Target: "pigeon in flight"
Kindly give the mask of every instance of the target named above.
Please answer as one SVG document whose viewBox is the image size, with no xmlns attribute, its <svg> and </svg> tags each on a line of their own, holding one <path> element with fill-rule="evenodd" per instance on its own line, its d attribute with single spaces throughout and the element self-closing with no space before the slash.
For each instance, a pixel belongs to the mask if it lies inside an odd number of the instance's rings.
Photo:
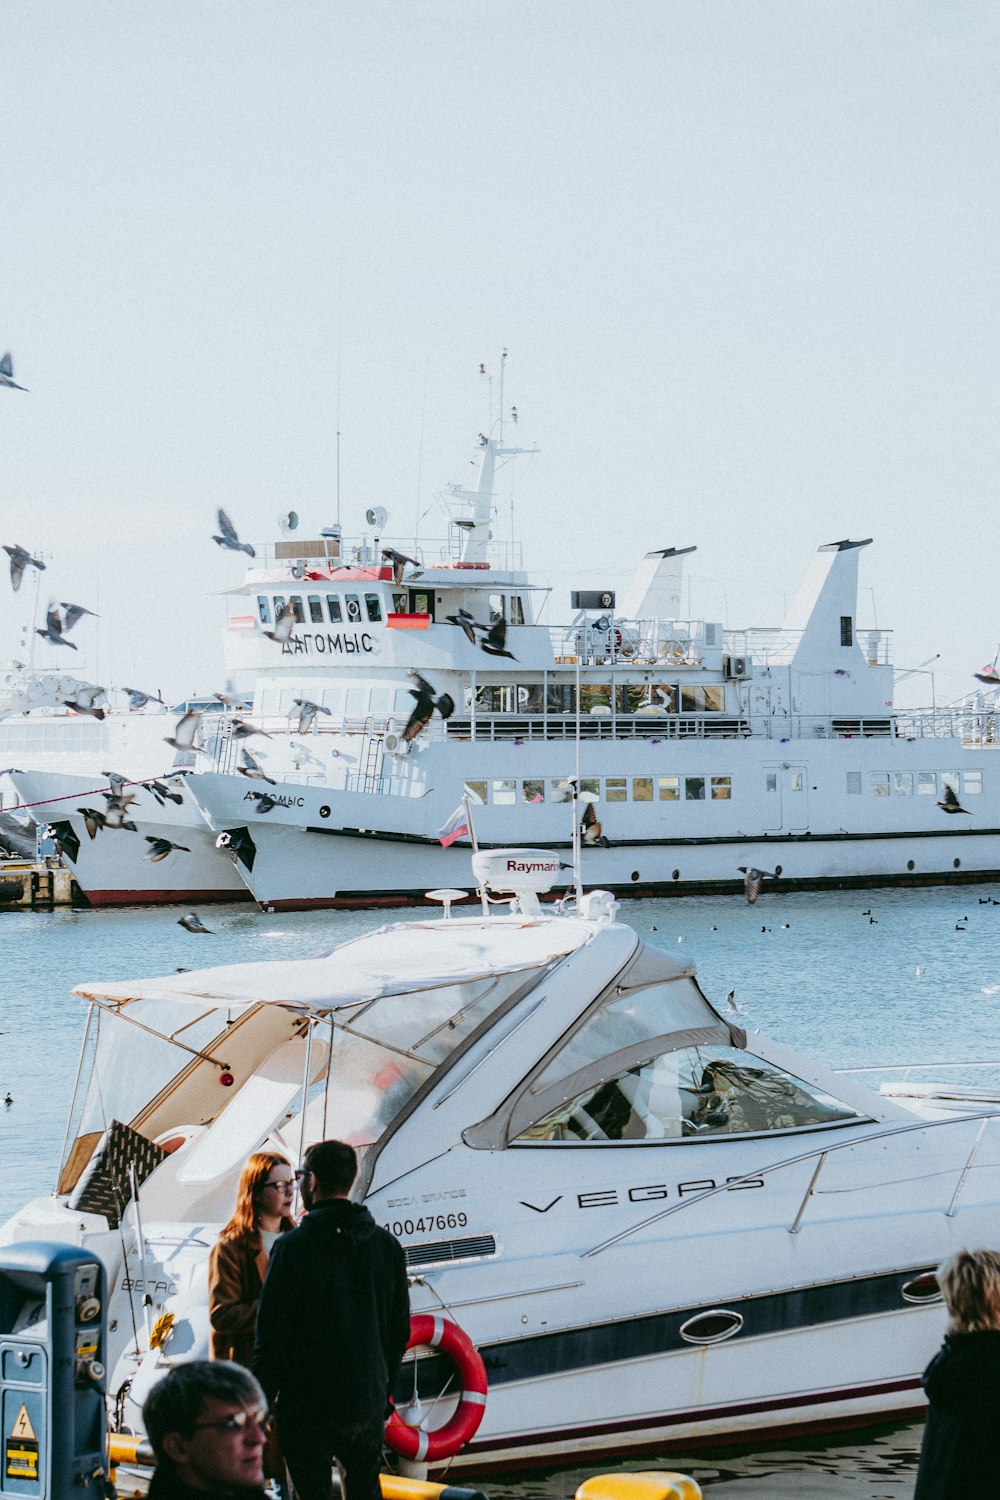
<svg viewBox="0 0 1000 1500">
<path fill-rule="evenodd" d="M 301 698 L 293 700 L 293 706 L 299 709 L 299 720 L 296 732 L 300 734 L 307 734 L 313 729 L 317 714 L 322 713 L 329 716 L 331 712 L 329 708 Z"/>
<path fill-rule="evenodd" d="M 296 614 L 294 605 L 289 601 L 283 605 L 276 618 L 274 630 L 262 630 L 261 634 L 277 643 L 284 644 L 290 639 L 296 622 Z"/>
<path fill-rule="evenodd" d="M 202 716 L 198 710 L 188 710 L 177 723 L 173 737 L 165 737 L 165 742 L 178 751 L 201 751 L 202 747 L 195 742 Z"/>
<path fill-rule="evenodd" d="M 755 904 L 761 892 L 762 882 L 765 878 L 777 879 L 776 873 L 764 871 L 751 867 L 737 867 L 744 876 L 744 890 L 748 904 Z"/>
<path fill-rule="evenodd" d="M 513 660 L 518 660 L 511 652 L 505 649 L 507 629 L 507 622 L 501 618 L 494 622 L 486 632 L 480 644 L 483 651 L 491 656 L 504 657 Z"/>
<path fill-rule="evenodd" d="M 935 804 L 944 812 L 950 814 L 962 813 L 970 815 L 969 811 L 960 805 L 957 795 L 950 785 L 944 786 L 943 798 Z"/>
<path fill-rule="evenodd" d="M 178 924 L 190 932 L 196 934 L 212 935 L 212 930 L 207 928 L 202 922 L 196 913 L 192 912 L 177 920 Z"/>
<path fill-rule="evenodd" d="M 36 633 L 53 645 L 64 645 L 77 650 L 75 644 L 65 639 L 66 633 L 85 615 L 94 615 L 94 612 L 76 604 L 50 602 L 47 610 L 45 630 L 36 629 Z"/>
<path fill-rule="evenodd" d="M 241 756 L 238 768 L 239 773 L 249 778 L 261 779 L 274 787 L 277 783 L 266 774 L 259 762 L 244 745 L 241 749 Z"/>
<path fill-rule="evenodd" d="M 164 781 L 155 778 L 146 784 L 159 805 L 164 806 L 168 799 L 177 805 L 182 805 L 184 800 L 181 792 L 170 790 Z"/>
<path fill-rule="evenodd" d="M 160 693 L 150 694 L 134 688 L 124 687 L 124 690 L 129 697 L 129 710 L 141 710 L 148 702 L 157 702 L 163 705 L 164 699 Z"/>
<path fill-rule="evenodd" d="M 266 814 L 273 810 L 278 804 L 277 800 L 265 793 L 259 793 L 256 799 L 256 811 L 261 814 Z"/>
<path fill-rule="evenodd" d="M 63 638 L 64 621 L 59 612 L 58 606 L 54 603 L 50 603 L 47 610 L 46 629 L 36 628 L 36 633 L 51 644 L 66 646 L 71 649 L 78 649 L 74 643 Z"/>
<path fill-rule="evenodd" d="M 103 687 L 81 683 L 76 688 L 72 698 L 64 697 L 60 699 L 65 707 L 79 714 L 92 716 L 99 720 L 103 720 L 106 715 L 105 709 L 97 705 L 100 698 L 104 697 L 105 691 Z"/>
<path fill-rule="evenodd" d="M 75 809 L 83 818 L 87 834 L 92 841 L 97 835 L 105 827 L 105 817 L 101 811 L 89 807 L 83 806 Z"/>
<path fill-rule="evenodd" d="M 268 738 L 272 737 L 269 733 L 241 719 L 234 719 L 230 728 L 231 738 L 238 741 L 245 739 L 253 735 L 258 734 Z"/>
<path fill-rule="evenodd" d="M 216 692 L 212 696 L 226 708 L 234 709 L 243 707 L 245 704 L 245 695 L 240 695 L 223 692 Z"/>
<path fill-rule="evenodd" d="M 476 631 L 485 629 L 468 610 L 460 608 L 455 615 L 446 615 L 446 620 L 462 629 L 471 644 L 477 644 Z"/>
<path fill-rule="evenodd" d="M 45 571 L 46 564 L 33 556 L 24 548 L 17 544 L 10 546 L 3 544 L 3 550 L 7 552 L 10 558 L 10 574 L 13 591 L 17 592 L 20 588 L 22 579 L 26 568 L 31 565 L 40 571 Z"/>
<path fill-rule="evenodd" d="M 255 557 L 255 549 L 248 543 L 240 542 L 236 531 L 230 519 L 224 509 L 220 507 L 217 512 L 218 524 L 221 535 L 213 535 L 213 540 L 219 545 L 230 550 L 245 552 L 251 558 Z"/>
<path fill-rule="evenodd" d="M 448 693 L 436 694 L 435 689 L 415 670 L 411 670 L 410 674 L 417 686 L 409 691 L 417 701 L 401 736 L 403 743 L 411 743 L 428 725 L 436 709 L 444 719 L 450 718 L 454 711 L 454 701 Z"/>
<path fill-rule="evenodd" d="M 171 852 L 176 851 L 190 852 L 188 846 L 179 845 L 164 837 L 146 835 L 146 841 L 151 845 L 150 850 L 146 857 L 151 862 L 159 862 L 166 858 Z"/>
<path fill-rule="evenodd" d="M 13 378 L 13 367 L 12 356 L 10 352 L 6 352 L 0 359 L 0 386 L 26 391 L 26 388 L 16 383 Z"/>
<path fill-rule="evenodd" d="M 392 564 L 394 581 L 397 586 L 402 583 L 405 568 L 408 564 L 419 569 L 422 565 L 416 560 L 390 547 L 384 547 L 381 552 L 382 559 Z"/>
</svg>

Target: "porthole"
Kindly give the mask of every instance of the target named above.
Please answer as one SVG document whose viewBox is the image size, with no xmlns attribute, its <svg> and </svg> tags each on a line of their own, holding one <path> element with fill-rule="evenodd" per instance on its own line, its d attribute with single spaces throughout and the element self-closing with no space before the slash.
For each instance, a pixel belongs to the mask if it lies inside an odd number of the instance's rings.
<svg viewBox="0 0 1000 1500">
<path fill-rule="evenodd" d="M 961 862 L 959 858 L 955 858 L 953 861 L 953 868 L 958 869 L 961 867 Z"/>
<path fill-rule="evenodd" d="M 672 879 L 677 882 L 680 878 L 680 873 L 679 869 L 674 869 L 672 873 Z"/>
<path fill-rule="evenodd" d="M 324 804 L 319 809 L 319 816 L 324 819 L 329 817 L 331 813 L 331 809 L 329 805 Z"/>
<path fill-rule="evenodd" d="M 929 1271 L 919 1275 L 904 1283 L 901 1288 L 901 1297 L 906 1302 L 919 1305 L 942 1302 L 943 1298 L 934 1272 Z"/>
<path fill-rule="evenodd" d="M 775 867 L 775 876 L 779 878 L 782 874 L 783 865 L 777 864 Z"/>
<path fill-rule="evenodd" d="M 640 878 L 640 873 L 637 869 L 631 872 L 631 877 L 630 877 L 633 882 L 637 882 Z"/>
<path fill-rule="evenodd" d="M 681 1325 L 679 1332 L 681 1339 L 688 1343 L 704 1345 L 721 1343 L 740 1332 L 744 1324 L 743 1316 L 735 1311 L 723 1309 L 711 1309 L 694 1316 Z"/>
<path fill-rule="evenodd" d="M 915 861 L 911 859 L 907 863 L 907 869 L 910 873 L 915 870 Z"/>
</svg>

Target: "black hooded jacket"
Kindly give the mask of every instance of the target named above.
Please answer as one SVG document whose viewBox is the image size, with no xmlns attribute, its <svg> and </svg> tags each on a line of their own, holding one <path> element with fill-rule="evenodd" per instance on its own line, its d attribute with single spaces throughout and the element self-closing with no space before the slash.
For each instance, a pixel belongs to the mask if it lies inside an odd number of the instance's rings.
<svg viewBox="0 0 1000 1500">
<path fill-rule="evenodd" d="M 297 1229 L 282 1235 L 274 1246 L 259 1301 L 252 1367 L 269 1400 L 339 1425 L 367 1422 L 387 1414 L 389 1398 L 409 1336 L 410 1318 L 404 1252 L 396 1238 L 377 1225 L 366 1207 L 342 1198 L 318 1202 Z"/>
<path fill-rule="evenodd" d="M 1000 1459 L 998 1455 L 997 1431 L 1000 1424 L 1000 1334 L 997 1330 L 949 1335 L 923 1374 L 923 1383 L 930 1403 L 922 1447 L 914 1500 L 968 1500 L 968 1496 L 1000 1494 Z"/>
</svg>

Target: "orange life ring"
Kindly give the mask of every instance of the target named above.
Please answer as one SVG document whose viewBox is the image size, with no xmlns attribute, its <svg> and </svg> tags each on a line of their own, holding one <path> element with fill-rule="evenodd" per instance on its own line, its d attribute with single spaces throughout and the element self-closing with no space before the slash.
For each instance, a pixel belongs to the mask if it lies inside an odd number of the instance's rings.
<svg viewBox="0 0 1000 1500">
<path fill-rule="evenodd" d="M 386 1443 L 393 1451 L 410 1460 L 432 1463 L 455 1454 L 469 1441 L 478 1429 L 484 1416 L 487 1391 L 486 1371 L 482 1358 L 466 1332 L 455 1323 L 438 1315 L 419 1314 L 412 1317 L 407 1350 L 421 1345 L 437 1348 L 450 1357 L 461 1379 L 462 1389 L 457 1408 L 449 1421 L 439 1428 L 425 1432 L 404 1422 L 398 1411 L 394 1410 L 385 1428 Z"/>
</svg>

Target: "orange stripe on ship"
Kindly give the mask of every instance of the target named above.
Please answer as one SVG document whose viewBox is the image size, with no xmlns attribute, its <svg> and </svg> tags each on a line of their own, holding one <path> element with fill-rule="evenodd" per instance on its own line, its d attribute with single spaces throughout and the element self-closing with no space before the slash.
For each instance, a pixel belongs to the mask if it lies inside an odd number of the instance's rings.
<svg viewBox="0 0 1000 1500">
<path fill-rule="evenodd" d="M 428 629 L 431 622 L 431 615 L 424 613 L 407 614 L 401 613 L 389 613 L 386 618 L 386 625 L 391 628 L 418 629 Z"/>
</svg>

